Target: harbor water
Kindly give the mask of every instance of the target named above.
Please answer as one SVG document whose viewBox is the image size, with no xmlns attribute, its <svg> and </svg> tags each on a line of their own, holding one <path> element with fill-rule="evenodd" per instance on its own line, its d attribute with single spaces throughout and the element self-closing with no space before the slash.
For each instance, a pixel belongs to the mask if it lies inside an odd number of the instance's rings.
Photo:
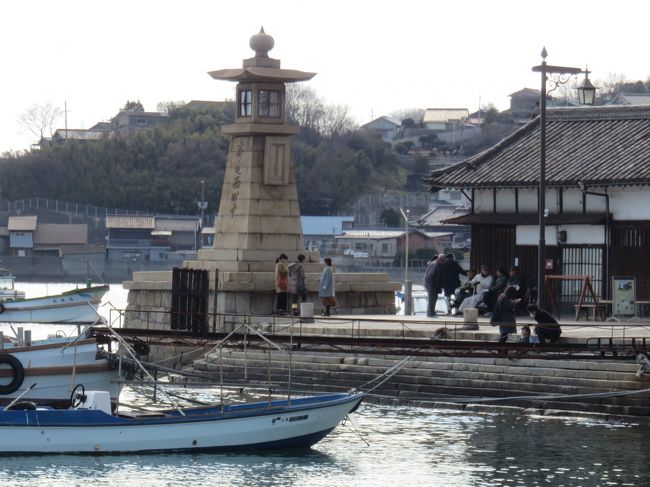
<svg viewBox="0 0 650 487">
<path fill-rule="evenodd" d="M 102 456 L 36 456 L 0 457 L 0 486 L 209 486 L 213 485 L 330 486 L 639 486 L 650 486 L 650 449 L 646 448 L 650 426 L 645 422 L 610 422 L 581 418 L 489 414 L 481 415 L 450 411 L 362 404 L 356 415 L 358 430 L 349 422 L 340 426 L 310 450 L 237 453 L 163 454 Z M 126 304 L 126 293 L 117 285 L 105 298 L 117 307 Z M 203 389 L 186 391 L 189 396 L 218 400 L 218 390 Z M 126 391 L 122 400 L 141 401 L 134 391 Z M 60 292 L 50 285 L 48 292 Z"/>
</svg>

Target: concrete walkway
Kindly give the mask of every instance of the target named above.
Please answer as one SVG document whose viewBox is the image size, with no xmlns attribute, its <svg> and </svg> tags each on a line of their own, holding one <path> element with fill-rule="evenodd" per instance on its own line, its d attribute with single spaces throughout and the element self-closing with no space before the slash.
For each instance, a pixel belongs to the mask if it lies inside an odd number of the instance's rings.
<svg viewBox="0 0 650 487">
<path fill-rule="evenodd" d="M 432 337 L 442 328 L 447 328 L 445 335 L 447 339 L 485 340 L 496 341 L 499 335 L 498 326 L 492 326 L 489 319 L 478 317 L 479 330 L 461 330 L 464 324 L 463 317 L 439 314 L 437 318 L 428 318 L 421 316 L 365 315 L 334 315 L 330 317 L 314 316 L 314 323 L 301 323 L 302 333 L 329 334 L 353 334 L 357 336 Z M 562 330 L 561 343 L 584 342 L 590 338 L 614 338 L 618 340 L 633 338 L 646 338 L 650 340 L 650 319 L 639 320 L 598 322 L 590 321 L 560 320 Z M 529 325 L 532 329 L 535 323 L 529 316 L 517 317 L 518 334 L 522 325 Z M 518 341 L 518 336 L 512 336 L 511 341 Z M 286 324 L 291 321 L 287 317 Z"/>
</svg>

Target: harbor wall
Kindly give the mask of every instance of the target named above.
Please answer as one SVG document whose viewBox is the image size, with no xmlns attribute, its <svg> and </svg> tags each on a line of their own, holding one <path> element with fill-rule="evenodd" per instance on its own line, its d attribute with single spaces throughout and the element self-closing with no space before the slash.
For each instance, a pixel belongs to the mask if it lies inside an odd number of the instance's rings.
<svg viewBox="0 0 650 487">
<path fill-rule="evenodd" d="M 290 379 L 294 392 L 324 392 L 357 389 L 364 390 L 377 385 L 370 396 L 371 401 L 432 407 L 489 411 L 507 406 L 546 411 L 569 411 L 579 414 L 589 413 L 622 416 L 650 416 L 650 394 L 638 392 L 650 387 L 650 375 L 636 376 L 638 367 L 635 363 L 607 360 L 561 360 L 455 357 L 418 357 L 409 362 L 394 375 L 381 384 L 377 378 L 406 358 L 401 356 L 296 351 L 291 353 L 291 374 L 289 374 L 289 353 L 271 351 L 271 378 L 275 388 L 287 388 Z M 221 353 L 213 352 L 195 361 L 189 371 L 209 377 L 218 383 L 222 363 L 224 376 L 230 381 L 261 385 L 268 384 L 269 356 L 267 351 L 226 349 Z M 633 393 L 617 397 L 598 396 L 604 392 Z M 595 396 L 578 398 L 562 397 L 587 394 Z M 557 397 L 537 400 L 531 396 L 553 396 Z"/>
</svg>

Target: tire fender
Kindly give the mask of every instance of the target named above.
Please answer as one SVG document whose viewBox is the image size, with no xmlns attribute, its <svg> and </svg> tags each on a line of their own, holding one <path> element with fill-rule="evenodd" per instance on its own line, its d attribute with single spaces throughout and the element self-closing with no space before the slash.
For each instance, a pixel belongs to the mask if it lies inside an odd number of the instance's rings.
<svg viewBox="0 0 650 487">
<path fill-rule="evenodd" d="M 19 360 L 11 354 L 0 354 L 0 364 L 6 364 L 13 370 L 13 379 L 8 384 L 0 385 L 0 395 L 5 395 L 13 393 L 20 388 L 24 381 L 25 375 L 24 368 Z"/>
</svg>

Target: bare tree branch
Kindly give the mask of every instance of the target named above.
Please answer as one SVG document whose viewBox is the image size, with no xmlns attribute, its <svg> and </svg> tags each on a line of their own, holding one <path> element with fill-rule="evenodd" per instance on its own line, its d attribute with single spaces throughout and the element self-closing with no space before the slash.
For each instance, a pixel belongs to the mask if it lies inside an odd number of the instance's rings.
<svg viewBox="0 0 650 487">
<path fill-rule="evenodd" d="M 61 108 L 50 103 L 44 104 L 35 104 L 19 115 L 17 121 L 24 131 L 30 132 L 41 141 L 46 133 L 51 137 L 54 133 L 56 124 L 62 114 Z"/>
</svg>

